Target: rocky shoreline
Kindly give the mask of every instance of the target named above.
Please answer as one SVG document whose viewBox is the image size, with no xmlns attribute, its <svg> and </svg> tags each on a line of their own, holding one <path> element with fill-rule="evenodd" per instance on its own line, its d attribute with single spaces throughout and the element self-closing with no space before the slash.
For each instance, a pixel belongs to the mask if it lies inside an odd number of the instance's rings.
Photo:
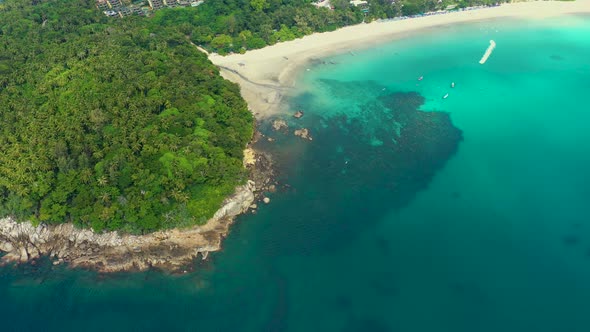
<svg viewBox="0 0 590 332">
<path fill-rule="evenodd" d="M 33 262 L 42 256 L 48 256 L 56 264 L 66 263 L 73 267 L 91 268 L 100 272 L 111 272 L 137 270 L 145 270 L 152 267 L 177 272 L 198 257 L 206 259 L 209 252 L 220 251 L 223 238 L 229 233 L 229 229 L 236 216 L 244 213 L 256 206 L 255 201 L 262 198 L 265 190 L 271 185 L 272 171 L 272 161 L 267 154 L 248 149 L 244 162 L 251 174 L 247 184 L 237 187 L 235 193 L 224 201 L 222 206 L 206 224 L 186 229 L 171 229 L 143 235 L 122 235 L 116 232 L 96 233 L 88 229 L 79 229 L 70 224 L 35 226 L 29 222 L 18 222 L 9 217 L 0 220 L 0 250 L 6 253 L 0 260 L 0 264 Z"/>
</svg>

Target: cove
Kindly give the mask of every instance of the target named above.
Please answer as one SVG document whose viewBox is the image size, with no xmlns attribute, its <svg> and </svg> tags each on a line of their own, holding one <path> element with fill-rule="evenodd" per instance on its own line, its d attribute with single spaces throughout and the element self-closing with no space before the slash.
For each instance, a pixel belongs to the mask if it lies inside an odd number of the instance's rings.
<svg viewBox="0 0 590 332">
<path fill-rule="evenodd" d="M 260 129 L 275 142 L 261 140 L 260 147 L 272 153 L 278 166 L 279 184 L 268 205 L 262 205 L 257 214 L 239 217 L 224 245 L 224 250 L 194 265 L 194 272 L 172 277 L 155 271 L 110 275 L 43 264 L 1 268 L 0 272 L 1 316 L 6 331 L 121 330 L 260 331 L 588 331 L 587 301 L 590 297 L 590 205 L 590 132 L 586 129 L 590 120 L 587 92 L 590 81 L 590 20 L 583 16 L 542 21 L 500 20 L 441 28 L 367 49 L 325 58 L 302 73 L 292 97 L 284 104 L 289 131 L 276 133 L 267 122 Z M 484 66 L 477 63 L 492 38 L 498 45 Z M 309 128 L 313 142 L 292 135 L 293 129 Z M 304 109 L 302 119 L 291 118 L 293 110 Z"/>
</svg>

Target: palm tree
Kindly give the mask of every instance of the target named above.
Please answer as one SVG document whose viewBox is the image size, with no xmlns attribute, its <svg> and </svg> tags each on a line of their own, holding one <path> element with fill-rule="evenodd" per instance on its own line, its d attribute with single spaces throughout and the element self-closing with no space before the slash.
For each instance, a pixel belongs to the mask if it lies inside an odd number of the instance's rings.
<svg viewBox="0 0 590 332">
<path fill-rule="evenodd" d="M 108 180 L 107 180 L 106 176 L 102 175 L 104 176 L 99 177 L 97 181 L 99 186 L 106 186 L 108 184 Z"/>
<path fill-rule="evenodd" d="M 84 168 L 80 173 L 80 179 L 82 183 L 89 183 L 92 177 L 92 170 L 88 168 Z"/>
<path fill-rule="evenodd" d="M 106 193 L 108 192 L 103 192 L 100 197 L 100 198 L 103 203 L 107 203 L 110 202 L 110 194 Z"/>
</svg>

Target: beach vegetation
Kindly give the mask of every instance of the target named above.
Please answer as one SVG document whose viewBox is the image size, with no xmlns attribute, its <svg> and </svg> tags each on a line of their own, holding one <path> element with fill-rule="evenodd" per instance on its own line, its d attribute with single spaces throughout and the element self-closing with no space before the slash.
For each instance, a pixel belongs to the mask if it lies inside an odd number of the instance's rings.
<svg viewBox="0 0 590 332">
<path fill-rule="evenodd" d="M 339 9 L 317 8 L 309 1 L 263 0 L 251 0 L 245 7 L 242 1 L 232 0 L 208 0 L 197 8 L 179 8 L 159 10 L 154 13 L 154 17 L 149 20 L 151 27 L 172 27 L 182 25 L 188 25 L 192 27 L 189 37 L 193 42 L 215 52 L 222 54 L 233 52 L 238 52 L 242 49 L 254 49 L 280 42 L 296 39 L 315 32 L 333 31 L 341 27 L 362 22 L 365 16 L 360 9 L 350 5 L 349 0 L 335 0 L 334 5 Z"/>
<path fill-rule="evenodd" d="M 245 4 L 240 0 L 208 0 L 197 8 L 170 8 L 156 11 L 150 23 L 153 28 L 162 27 L 184 27 L 191 32 L 187 34 L 192 41 L 211 51 L 223 54 L 243 52 L 244 50 L 260 48 L 280 42 L 296 39 L 312 33 L 332 31 L 342 27 L 380 19 L 388 19 L 404 16 L 412 16 L 445 9 L 452 5 L 458 8 L 482 5 L 491 5 L 508 0 L 393 0 L 368 0 L 366 5 L 360 6 L 351 5 L 350 0 L 330 0 L 331 8 L 314 6 L 310 0 L 289 1 L 285 0 L 251 0 Z"/>
</svg>

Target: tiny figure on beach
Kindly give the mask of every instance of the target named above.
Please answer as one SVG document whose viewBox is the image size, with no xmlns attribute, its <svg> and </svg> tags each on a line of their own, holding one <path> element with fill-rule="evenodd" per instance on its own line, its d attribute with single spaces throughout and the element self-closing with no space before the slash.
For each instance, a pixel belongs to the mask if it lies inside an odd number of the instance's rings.
<svg viewBox="0 0 590 332">
<path fill-rule="evenodd" d="M 245 66 L 245 64 L 240 62 L 240 63 L 237 64 L 241 67 Z"/>
<path fill-rule="evenodd" d="M 290 59 L 288 57 L 284 56 L 282 57 L 286 60 Z"/>
<path fill-rule="evenodd" d="M 422 76 L 421 75 L 418 79 L 418 81 L 422 81 L 424 77 Z"/>
</svg>

